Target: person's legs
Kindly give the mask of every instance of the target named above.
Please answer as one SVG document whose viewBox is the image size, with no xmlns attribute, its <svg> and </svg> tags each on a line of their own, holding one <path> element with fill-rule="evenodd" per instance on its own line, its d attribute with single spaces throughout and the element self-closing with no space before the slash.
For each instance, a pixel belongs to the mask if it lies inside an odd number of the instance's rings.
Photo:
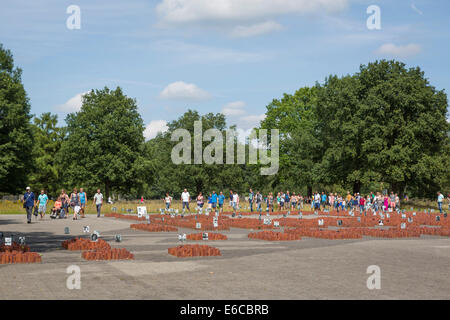
<svg viewBox="0 0 450 320">
<path fill-rule="evenodd" d="M 101 207 L 102 205 L 101 204 L 97 204 L 96 206 L 97 212 L 97 217 L 100 217 L 101 213 Z"/>
<path fill-rule="evenodd" d="M 26 208 L 27 218 L 27 222 L 30 223 L 31 223 L 31 220 L 33 207 L 27 206 Z"/>
<path fill-rule="evenodd" d="M 442 213 L 442 202 L 438 202 L 438 208 L 440 212 L 441 215 Z"/>
</svg>

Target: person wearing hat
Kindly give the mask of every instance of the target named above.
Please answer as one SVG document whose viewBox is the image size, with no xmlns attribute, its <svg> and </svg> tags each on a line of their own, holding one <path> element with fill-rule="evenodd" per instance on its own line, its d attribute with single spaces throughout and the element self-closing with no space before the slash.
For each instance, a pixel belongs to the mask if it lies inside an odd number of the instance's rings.
<svg viewBox="0 0 450 320">
<path fill-rule="evenodd" d="M 23 202 L 23 206 L 26 210 L 27 216 L 27 223 L 31 223 L 31 219 L 34 205 L 35 201 L 35 197 L 33 191 L 32 193 L 30 187 L 28 187 L 26 188 L 26 192 L 24 195 Z"/>
</svg>

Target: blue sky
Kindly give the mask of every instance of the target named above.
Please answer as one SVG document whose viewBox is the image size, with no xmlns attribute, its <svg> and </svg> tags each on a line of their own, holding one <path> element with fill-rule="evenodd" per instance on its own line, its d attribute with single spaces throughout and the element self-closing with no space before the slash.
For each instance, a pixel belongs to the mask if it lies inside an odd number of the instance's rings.
<svg viewBox="0 0 450 320">
<path fill-rule="evenodd" d="M 259 124 L 270 101 L 303 86 L 309 86 L 331 74 L 343 75 L 357 72 L 360 65 L 383 58 L 401 60 L 409 66 L 420 66 L 433 85 L 448 92 L 450 88 L 450 62 L 448 58 L 450 46 L 450 2 L 446 0 L 393 0 L 389 1 L 341 0 L 100 0 L 2 0 L 0 15 L 0 43 L 13 52 L 16 65 L 23 69 L 23 81 L 30 99 L 33 114 L 52 112 L 57 114 L 62 125 L 67 113 L 79 110 L 81 94 L 93 89 L 122 87 L 126 95 L 136 99 L 147 129 L 145 133 L 148 138 L 153 137 L 158 130 L 163 130 L 166 122 L 177 118 L 189 108 L 202 112 L 225 112 L 229 125 L 236 124 L 244 130 Z M 369 5 L 378 5 L 381 11 L 381 30 L 368 30 L 366 22 L 370 15 L 366 12 Z M 71 4 L 80 7 L 80 29 L 67 29 L 66 20 L 72 15 L 66 11 Z"/>
</svg>

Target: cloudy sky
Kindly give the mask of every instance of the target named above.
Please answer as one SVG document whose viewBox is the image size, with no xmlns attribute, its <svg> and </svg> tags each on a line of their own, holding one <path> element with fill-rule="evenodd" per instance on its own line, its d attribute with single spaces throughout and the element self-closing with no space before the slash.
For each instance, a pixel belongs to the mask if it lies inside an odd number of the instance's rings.
<svg viewBox="0 0 450 320">
<path fill-rule="evenodd" d="M 448 92 L 450 85 L 449 69 L 450 25 L 448 21 L 450 2 L 445 0 L 188 0 L 38 0 L 2 0 L 0 15 L 0 43 L 13 52 L 16 64 L 23 69 L 23 81 L 32 105 L 32 113 L 37 115 L 49 111 L 58 114 L 61 125 L 67 113 L 80 109 L 81 95 L 95 88 L 120 86 L 128 96 L 136 98 L 140 112 L 147 126 L 145 134 L 149 139 L 189 108 L 204 112 L 224 112 L 230 125 L 234 124 L 245 130 L 257 125 L 263 119 L 267 104 L 286 93 L 291 93 L 303 86 L 309 86 L 331 74 L 342 75 L 357 72 L 360 65 L 382 58 L 393 58 L 401 60 L 409 66 L 420 66 L 433 85 Z M 367 8 L 376 4 L 381 10 L 381 30 L 367 28 Z M 69 29 L 67 24 L 73 26 L 71 4 L 80 7 L 80 29 Z"/>
</svg>

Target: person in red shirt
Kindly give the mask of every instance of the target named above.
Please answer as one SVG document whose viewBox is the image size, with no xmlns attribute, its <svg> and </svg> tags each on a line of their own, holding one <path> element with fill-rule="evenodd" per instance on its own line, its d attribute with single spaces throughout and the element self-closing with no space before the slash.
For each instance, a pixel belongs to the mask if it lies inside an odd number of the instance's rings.
<svg viewBox="0 0 450 320">
<path fill-rule="evenodd" d="M 360 208 L 360 212 L 365 212 L 365 204 L 366 200 L 365 200 L 364 196 L 361 195 L 360 197 L 359 204 Z"/>
</svg>

